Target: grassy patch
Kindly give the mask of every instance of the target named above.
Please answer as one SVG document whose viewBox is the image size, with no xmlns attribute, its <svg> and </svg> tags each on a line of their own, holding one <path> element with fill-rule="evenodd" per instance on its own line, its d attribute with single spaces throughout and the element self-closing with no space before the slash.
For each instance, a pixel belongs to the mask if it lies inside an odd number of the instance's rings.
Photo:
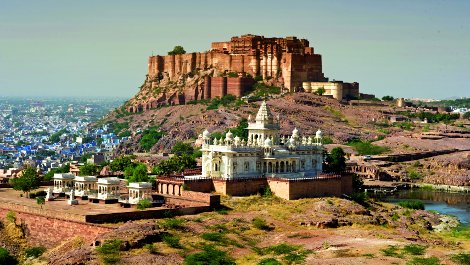
<svg viewBox="0 0 470 265">
<path fill-rule="evenodd" d="M 259 263 L 258 261 L 257 265 L 279 265 L 283 264 L 276 259 L 274 258 L 266 258 L 264 259 L 262 259 Z"/>
<path fill-rule="evenodd" d="M 270 231 L 274 229 L 268 225 L 265 219 L 258 217 L 254 217 L 252 221 L 252 224 L 255 228 L 266 231 Z"/>
<path fill-rule="evenodd" d="M 384 256 L 397 257 L 399 257 L 400 258 L 404 256 L 399 252 L 400 249 L 396 246 L 391 245 L 387 247 L 389 248 L 379 250 L 383 253 Z"/>
<path fill-rule="evenodd" d="M 375 145 L 368 141 L 363 141 L 359 139 L 355 139 L 346 144 L 352 147 L 357 151 L 359 155 L 378 155 L 389 151 L 390 149 L 386 147 Z"/>
<path fill-rule="evenodd" d="M 438 258 L 433 256 L 434 257 L 424 258 L 418 257 L 414 257 L 412 260 L 407 263 L 407 265 L 439 265 L 440 263 Z"/>
<path fill-rule="evenodd" d="M 398 205 L 404 208 L 418 210 L 424 210 L 425 208 L 424 204 L 422 201 L 418 200 L 406 200 L 398 203 Z"/>
<path fill-rule="evenodd" d="M 36 258 L 41 256 L 46 250 L 46 248 L 41 246 L 37 247 L 35 247 L 27 248 L 25 251 L 25 255 L 28 259 L 30 257 L 32 258 Z"/>
<path fill-rule="evenodd" d="M 410 244 L 405 246 L 404 245 L 403 252 L 405 252 L 406 254 L 415 255 L 422 255 L 425 253 L 427 246 L 425 246 L 414 244 Z"/>
<path fill-rule="evenodd" d="M 207 245 L 203 247 L 203 250 L 204 251 L 188 255 L 185 259 L 184 262 L 185 265 L 203 264 L 234 265 L 236 264 L 233 258 L 232 258 L 224 251 L 218 249 L 211 245 Z"/>
<path fill-rule="evenodd" d="M 183 228 L 183 225 L 185 221 L 184 219 L 176 218 L 169 218 L 159 222 L 159 224 L 160 226 L 166 229 L 179 229 Z"/>
<path fill-rule="evenodd" d="M 180 242 L 180 238 L 178 236 L 169 234 L 166 234 L 162 236 L 162 241 L 170 247 L 179 249 L 183 249 L 183 247 Z"/>
<path fill-rule="evenodd" d="M 302 245 L 291 245 L 284 243 L 268 247 L 261 249 L 261 253 L 266 254 L 274 254 L 278 256 L 283 256 L 282 259 L 288 264 L 300 264 L 304 262 L 306 258 L 309 254 L 313 253 L 313 251 L 309 250 L 305 250 Z"/>
<path fill-rule="evenodd" d="M 101 260 L 104 264 L 115 264 L 120 261 L 120 250 L 122 242 L 121 240 L 108 240 L 110 241 L 105 241 L 102 245 L 96 248 Z"/>
<path fill-rule="evenodd" d="M 226 242 L 226 238 L 224 233 L 216 232 L 212 233 L 205 233 L 201 235 L 202 238 L 206 240 L 214 242 L 224 243 Z"/>
<path fill-rule="evenodd" d="M 154 244 L 147 244 L 143 247 L 149 251 L 149 253 L 154 254 L 158 254 L 158 251 Z"/>
</svg>

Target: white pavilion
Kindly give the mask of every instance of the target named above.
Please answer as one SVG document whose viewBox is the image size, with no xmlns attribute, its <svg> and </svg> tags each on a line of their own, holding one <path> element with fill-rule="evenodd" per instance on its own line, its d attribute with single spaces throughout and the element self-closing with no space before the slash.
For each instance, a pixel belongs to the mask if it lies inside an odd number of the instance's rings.
<svg viewBox="0 0 470 265">
<path fill-rule="evenodd" d="M 94 176 L 76 176 L 74 180 L 75 182 L 74 186 L 75 196 L 82 197 L 90 195 L 96 193 L 97 189 L 97 178 Z"/>
<path fill-rule="evenodd" d="M 53 189 L 53 193 L 65 193 L 70 191 L 74 186 L 74 180 L 75 176 L 73 174 L 69 173 L 55 173 L 53 177 L 53 182 L 54 184 Z"/>
<path fill-rule="evenodd" d="M 97 198 L 100 200 L 112 200 L 119 199 L 120 193 L 120 179 L 115 177 L 111 177 L 107 178 L 99 178 L 97 183 L 98 189 L 98 193 Z"/>
<path fill-rule="evenodd" d="M 132 183 L 129 183 L 128 187 L 129 193 L 129 198 L 128 202 L 131 204 L 136 204 L 140 201 L 144 199 L 149 199 L 151 202 L 152 198 L 152 195 L 151 197 L 152 191 L 152 183 L 146 182 L 136 182 Z"/>
<path fill-rule="evenodd" d="M 250 114 L 248 118 L 248 140 L 246 141 L 234 136 L 230 131 L 226 133 L 225 139 L 216 139 L 211 143 L 209 131 L 205 130 L 202 136 L 203 141 L 202 150 L 202 177 L 229 179 L 257 177 L 274 177 L 294 179 L 299 178 L 313 178 L 322 172 L 323 153 L 322 134 L 319 129 L 314 137 L 300 136 L 298 130 L 294 129 L 289 137 L 279 137 L 279 118 L 275 122 L 266 102 L 263 102 L 253 122 Z"/>
</svg>

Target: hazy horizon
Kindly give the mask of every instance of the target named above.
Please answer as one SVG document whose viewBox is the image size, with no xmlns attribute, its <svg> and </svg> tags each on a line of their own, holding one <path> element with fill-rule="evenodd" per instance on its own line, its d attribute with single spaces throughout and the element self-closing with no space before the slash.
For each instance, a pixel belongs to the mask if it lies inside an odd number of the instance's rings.
<svg viewBox="0 0 470 265">
<path fill-rule="evenodd" d="M 138 87 L 143 83 L 147 69 L 147 59 L 152 53 L 164 55 L 176 45 L 182 45 L 187 52 L 209 50 L 212 41 L 227 41 L 233 36 L 251 33 L 271 37 L 295 36 L 308 39 L 317 53 L 322 54 L 324 74 L 331 79 L 360 82 L 361 92 L 399 97 L 444 99 L 454 97 L 470 97 L 470 91 L 466 76 L 470 71 L 470 17 L 466 14 L 470 9 L 470 1 L 397 1 L 389 2 L 367 1 L 298 1 L 294 4 L 283 1 L 239 1 L 229 4 L 223 4 L 219 1 L 190 2 L 181 1 L 176 4 L 147 1 L 46 1 L 0 2 L 0 96 L 41 97 L 105 97 L 130 98 L 138 92 Z"/>
</svg>

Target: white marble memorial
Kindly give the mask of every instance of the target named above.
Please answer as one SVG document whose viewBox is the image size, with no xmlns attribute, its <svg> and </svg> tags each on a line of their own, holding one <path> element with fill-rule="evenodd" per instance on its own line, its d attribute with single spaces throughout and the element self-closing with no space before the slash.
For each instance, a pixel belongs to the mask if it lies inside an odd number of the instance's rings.
<svg viewBox="0 0 470 265">
<path fill-rule="evenodd" d="M 314 137 L 299 136 L 299 131 L 295 128 L 289 137 L 279 135 L 280 125 L 280 117 L 275 121 L 266 103 L 263 101 L 254 121 L 249 115 L 248 120 L 248 140 L 246 141 L 234 136 L 230 131 L 226 133 L 225 139 L 215 139 L 211 145 L 210 132 L 205 130 L 202 135 L 203 142 L 202 149 L 202 177 L 231 179 L 255 177 L 305 178 L 317 176 L 322 170 L 323 153 L 322 134 L 319 129 Z"/>
</svg>

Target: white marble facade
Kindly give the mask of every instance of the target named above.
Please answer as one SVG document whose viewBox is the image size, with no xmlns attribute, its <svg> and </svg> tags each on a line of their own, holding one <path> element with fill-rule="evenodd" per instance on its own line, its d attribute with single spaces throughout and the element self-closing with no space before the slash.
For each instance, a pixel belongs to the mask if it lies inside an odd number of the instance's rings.
<svg viewBox="0 0 470 265">
<path fill-rule="evenodd" d="M 279 134 L 279 117 L 275 121 L 266 103 L 263 102 L 253 122 L 250 114 L 248 118 L 248 140 L 240 139 L 237 135 L 235 138 L 230 131 L 226 133 L 225 139 L 215 139 L 211 141 L 209 132 L 205 130 L 202 136 L 203 141 L 202 150 L 202 177 L 233 179 L 237 178 L 258 177 L 305 178 L 317 176 L 322 170 L 323 153 L 322 134 L 319 129 L 314 137 L 300 136 L 298 130 L 294 129 L 291 136 L 282 138 Z"/>
</svg>

